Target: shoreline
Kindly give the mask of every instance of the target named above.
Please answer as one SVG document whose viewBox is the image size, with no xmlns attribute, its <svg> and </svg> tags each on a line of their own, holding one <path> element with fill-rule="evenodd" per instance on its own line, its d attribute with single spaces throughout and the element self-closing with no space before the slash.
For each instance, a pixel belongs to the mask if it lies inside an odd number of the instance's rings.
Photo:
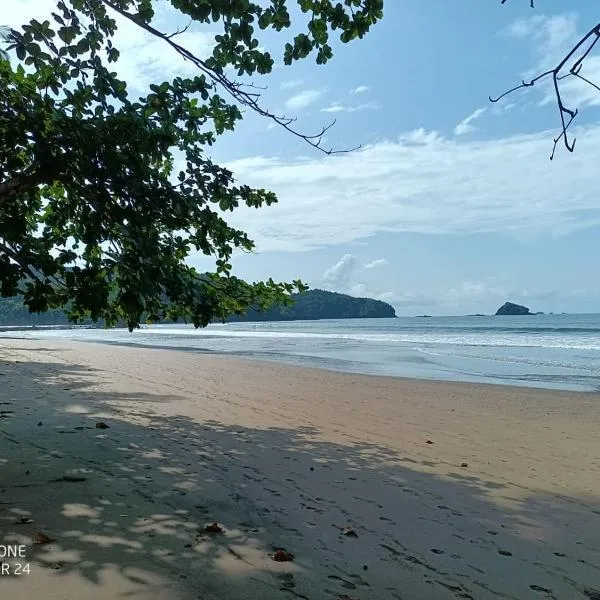
<svg viewBox="0 0 600 600">
<path fill-rule="evenodd" d="M 255 363 L 288 366 L 294 368 L 328 372 L 334 374 L 344 374 L 354 376 L 391 379 L 400 381 L 441 383 L 453 385 L 457 384 L 515 388 L 529 390 L 538 390 L 551 392 L 600 395 L 600 389 L 581 389 L 559 384 L 553 386 L 544 381 L 527 384 L 524 380 L 495 377 L 488 377 L 491 381 L 483 381 L 483 376 L 479 376 L 480 380 L 443 379 L 437 376 L 424 376 L 420 377 L 367 372 L 363 370 L 353 370 L 328 366 L 323 367 L 312 364 L 300 364 L 291 360 L 259 357 L 253 356 L 249 353 L 239 352 L 229 352 L 191 346 L 175 346 L 106 340 L 82 340 L 63 338 L 42 338 L 9 336 L 3 338 L 0 334 L 0 344 L 5 340 L 11 340 L 36 341 L 41 343 L 46 340 L 50 341 L 83 344 L 101 345 L 139 349 L 150 349 L 173 352 L 182 352 L 200 355 L 213 356 L 219 356 L 226 359 L 247 361 Z M 300 357 L 304 358 L 304 355 L 295 355 L 296 358 Z M 315 358 L 308 356 L 309 361 Z"/>
<path fill-rule="evenodd" d="M 64 600 L 111 600 L 122 595 L 153 600 L 261 598 L 268 600 L 294 595 L 315 600 L 349 597 L 364 600 L 530 599 L 589 600 L 600 585 L 600 395 L 491 385 L 403 379 L 343 373 L 214 355 L 46 339 L 39 341 L 5 338 L 0 341 L 0 544 L 26 543 L 32 574 L 26 578 L 0 578 L 0 590 L 16 600 L 28 600 L 39 595 Z M 278 563 L 268 558 L 279 545 L 295 555 L 292 563 Z M 30 534 L 43 530 L 54 542 L 32 546 Z M 207 535 L 202 529 L 215 520 L 224 527 L 222 535 Z M 343 527 L 351 527 L 357 537 L 343 535 Z"/>
<path fill-rule="evenodd" d="M 276 366 L 288 367 L 302 371 L 315 372 L 324 372 L 332 374 L 377 379 L 385 379 L 416 384 L 421 382 L 435 384 L 492 387 L 505 387 L 522 391 L 538 390 L 542 392 L 553 392 L 561 394 L 591 395 L 600 397 L 600 390 L 596 389 L 583 390 L 559 387 L 547 387 L 540 385 L 524 385 L 523 382 L 511 383 L 506 380 L 500 380 L 496 382 L 472 381 L 431 377 L 415 377 L 396 375 L 369 373 L 362 371 L 355 371 L 310 365 L 304 365 L 285 360 L 280 360 L 265 358 L 259 358 L 241 353 L 225 352 L 189 346 L 179 346 L 157 345 L 109 341 L 86 341 L 73 340 L 73 343 L 82 344 L 95 344 L 121 347 L 196 354 L 200 356 L 218 356 L 229 360 L 246 362 L 257 365 L 266 364 Z"/>
</svg>

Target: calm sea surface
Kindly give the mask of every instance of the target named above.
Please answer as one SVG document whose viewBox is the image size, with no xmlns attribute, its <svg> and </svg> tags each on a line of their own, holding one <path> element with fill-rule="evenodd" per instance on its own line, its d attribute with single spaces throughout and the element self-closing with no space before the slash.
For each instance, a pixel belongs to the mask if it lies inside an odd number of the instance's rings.
<svg viewBox="0 0 600 600">
<path fill-rule="evenodd" d="M 283 323 L 241 323 L 210 326 L 202 331 L 183 325 L 156 325 L 135 331 L 78 329 L 74 330 L 43 330 L 3 332 L 2 336 L 34 338 L 65 338 L 92 342 L 126 344 L 225 354 L 349 372 L 404 377 L 520 385 L 573 390 L 600 391 L 600 315 L 542 315 L 522 317 L 449 317 L 302 321 Z"/>
</svg>

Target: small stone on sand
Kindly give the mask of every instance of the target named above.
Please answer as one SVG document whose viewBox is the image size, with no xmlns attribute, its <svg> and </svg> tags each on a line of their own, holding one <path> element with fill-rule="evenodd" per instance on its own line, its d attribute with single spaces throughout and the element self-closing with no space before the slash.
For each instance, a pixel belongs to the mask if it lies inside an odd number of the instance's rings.
<svg viewBox="0 0 600 600">
<path fill-rule="evenodd" d="M 31 536 L 31 537 L 33 544 L 47 544 L 55 541 L 42 532 L 34 532 Z"/>
<path fill-rule="evenodd" d="M 275 551 L 275 552 L 271 557 L 273 561 L 280 562 L 287 562 L 293 560 L 293 555 L 284 549 L 280 548 Z"/>
</svg>

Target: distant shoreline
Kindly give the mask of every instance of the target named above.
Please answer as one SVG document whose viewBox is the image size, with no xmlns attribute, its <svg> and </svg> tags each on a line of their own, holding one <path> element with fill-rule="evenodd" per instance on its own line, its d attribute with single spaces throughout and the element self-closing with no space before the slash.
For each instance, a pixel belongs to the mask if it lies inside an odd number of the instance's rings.
<svg viewBox="0 0 600 600">
<path fill-rule="evenodd" d="M 434 381 L 457 381 L 518 387 L 595 392 L 600 390 L 600 373 L 596 367 L 600 358 L 600 315 L 545 315 L 526 318 L 502 316 L 435 318 L 354 319 L 216 324 L 196 330 L 190 325 L 165 324 L 143 327 L 131 333 L 124 329 L 90 328 L 87 324 L 83 326 L 9 329 L 0 333 L 0 337 L 44 340 L 57 339 L 107 343 L 132 347 L 140 346 L 244 358 L 271 364 L 287 364 L 330 371 Z"/>
</svg>

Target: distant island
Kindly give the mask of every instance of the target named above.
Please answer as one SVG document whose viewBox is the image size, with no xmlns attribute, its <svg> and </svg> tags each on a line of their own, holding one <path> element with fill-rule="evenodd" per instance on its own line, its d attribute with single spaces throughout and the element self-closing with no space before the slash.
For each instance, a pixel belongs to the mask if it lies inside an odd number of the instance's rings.
<svg viewBox="0 0 600 600">
<path fill-rule="evenodd" d="M 369 298 L 358 298 L 343 294 L 314 289 L 300 294 L 293 295 L 294 303 L 290 306 L 275 306 L 265 311 L 252 310 L 243 315 L 233 315 L 227 318 L 227 322 L 254 321 L 277 321 L 364 318 L 391 318 L 396 317 L 394 308 L 385 302 Z M 64 311 L 55 309 L 41 314 L 29 313 L 27 307 L 24 306 L 20 297 L 0 299 L 0 326 L 66 326 L 70 325 Z M 86 325 L 92 325 L 91 321 L 86 321 Z"/>
<path fill-rule="evenodd" d="M 516 304 L 509 302 L 507 302 L 499 308 L 495 314 L 498 315 L 513 315 L 517 316 L 526 315 L 541 315 L 545 313 L 541 312 L 532 313 L 528 307 Z"/>
<path fill-rule="evenodd" d="M 329 319 L 374 318 L 396 318 L 395 310 L 392 306 L 382 301 L 369 298 L 358 298 L 343 294 L 316 289 L 297 294 L 293 295 L 294 303 L 289 306 L 275 306 L 265 311 L 252 310 L 243 315 L 233 315 L 227 318 L 227 322 L 312 320 Z"/>
</svg>

